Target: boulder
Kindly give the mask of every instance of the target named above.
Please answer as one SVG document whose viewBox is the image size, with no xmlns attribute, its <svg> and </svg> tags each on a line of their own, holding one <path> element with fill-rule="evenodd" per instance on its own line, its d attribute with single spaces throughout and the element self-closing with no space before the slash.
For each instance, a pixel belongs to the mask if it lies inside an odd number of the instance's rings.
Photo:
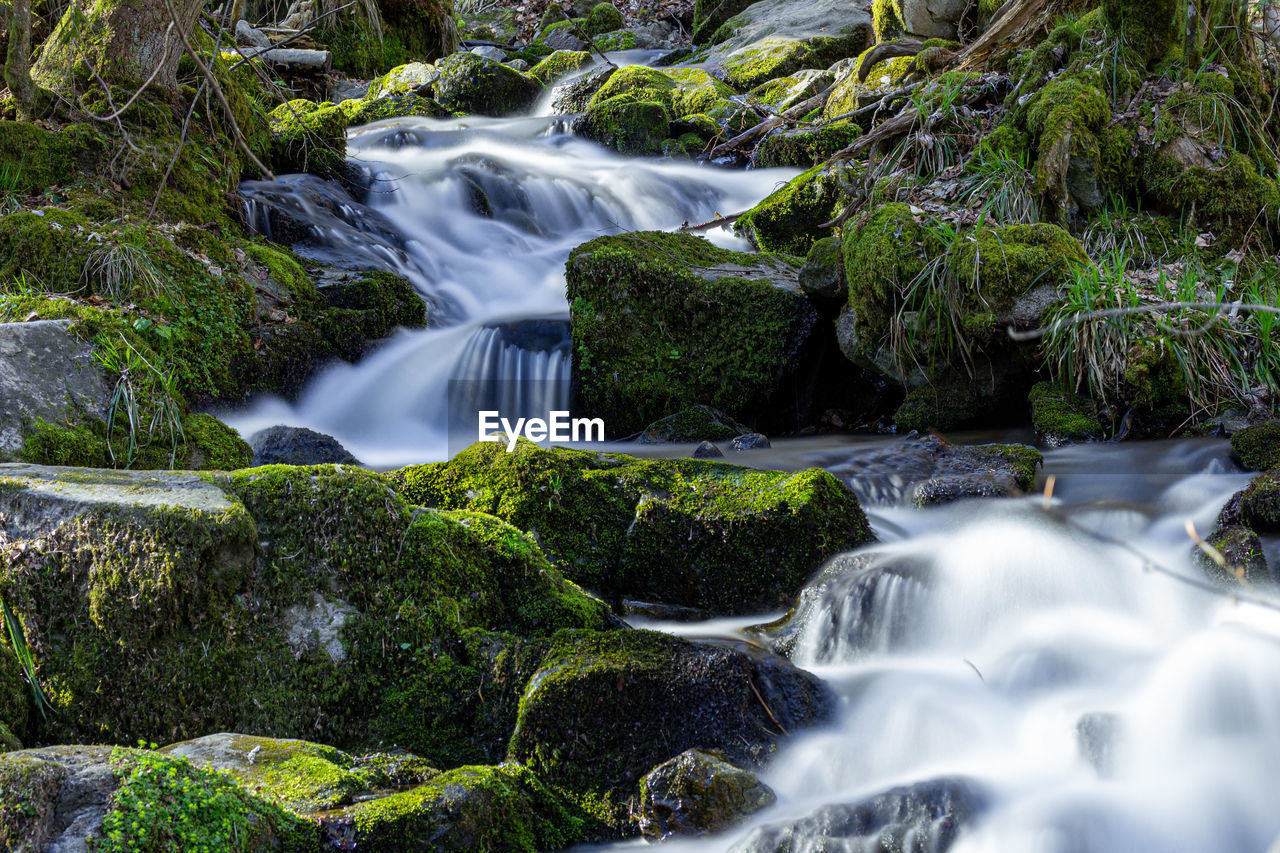
<svg viewBox="0 0 1280 853">
<path fill-rule="evenodd" d="M 69 331 L 69 320 L 41 320 L 32 322 L 0 324 L 0 398 L 5 402 L 0 408 L 0 458 L 16 455 L 23 447 L 29 429 L 37 419 L 50 423 L 59 423 L 70 417 L 80 418 L 86 415 L 100 420 L 105 419 L 111 391 L 93 356 L 93 345 Z"/>
<path fill-rule="evenodd" d="M 731 849 L 732 853 L 782 853 L 795 850 L 876 850 L 905 849 L 943 853 L 949 850 L 964 827 L 985 812 L 989 797 L 975 782 L 962 778 L 942 778 L 894 788 L 852 804 L 827 805 L 800 819 L 758 828 Z"/>
<path fill-rule="evenodd" d="M 681 443 L 729 439 L 748 431 L 746 427 L 724 413 L 708 406 L 696 405 L 658 420 L 646 427 L 636 439 L 639 444 Z"/>
<path fill-rule="evenodd" d="M 36 723 L 38 741 L 185 739 L 212 731 L 250 731 L 269 737 L 318 737 L 345 750 L 395 744 L 439 766 L 490 762 L 503 754 L 524 680 L 538 660 L 535 639 L 569 627 L 604 628 L 616 624 L 603 605 L 563 579 L 526 536 L 498 519 L 473 513 L 413 510 L 382 476 L 353 467 L 265 467 L 209 477 L 185 473 L 123 472 L 0 465 L 0 530 L 15 549 L 6 576 L 6 601 L 21 619 L 51 711 Z"/>
<path fill-rule="evenodd" d="M 332 437 L 304 428 L 284 426 L 273 426 L 252 435 L 248 441 L 253 450 L 253 465 L 257 466 L 273 464 L 300 465 L 327 464 L 341 464 L 360 465 L 359 461 L 347 451 Z"/>
<path fill-rule="evenodd" d="M 1240 523 L 1259 533 L 1273 533 L 1280 532 L 1280 468 L 1276 468 L 1259 475 L 1252 480 L 1246 489 L 1238 494 L 1238 518 Z"/>
<path fill-rule="evenodd" d="M 841 59 L 856 56 L 871 45 L 873 37 L 871 18 L 866 9 L 842 0 L 759 0 L 735 15 L 713 39 L 717 42 L 705 56 L 704 63 L 738 90 L 745 92 L 769 80 L 793 74 L 802 69 L 825 69 Z"/>
<path fill-rule="evenodd" d="M 1057 383 L 1041 382 L 1033 386 L 1029 394 L 1031 409 L 1032 423 L 1039 441 L 1048 447 L 1055 448 L 1078 442 L 1096 440 L 1103 438 L 1103 427 L 1094 414 L 1094 408 L 1090 402 Z"/>
<path fill-rule="evenodd" d="M 798 260 L 747 254 L 721 249 L 695 235 L 639 232 L 596 239 L 576 248 L 568 257 L 567 276 L 574 350 L 573 369 L 577 414 L 603 418 L 609 435 L 628 435 L 681 407 L 706 403 L 755 427 L 777 432 L 794 430 L 809 416 L 818 354 L 826 344 L 815 332 L 819 314 L 797 286 Z"/>
<path fill-rule="evenodd" d="M 863 133 L 857 124 L 844 120 L 822 126 L 776 131 L 765 137 L 754 150 L 753 161 L 756 166 L 764 168 L 777 167 L 791 167 L 807 169 L 824 162 L 860 137 Z"/>
<path fill-rule="evenodd" d="M 499 117 L 523 112 L 532 107 L 542 90 L 542 85 L 534 78 L 500 63 L 469 53 L 454 53 L 435 63 L 439 76 L 434 83 L 435 99 L 448 109 L 465 113 Z"/>
<path fill-rule="evenodd" d="M 1230 442 L 1233 453 L 1246 470 L 1263 471 L 1280 465 L 1280 420 L 1272 420 L 1242 429 L 1231 436 Z"/>
<path fill-rule="evenodd" d="M 844 301 L 847 294 L 847 285 L 845 281 L 844 266 L 838 237 L 827 237 L 815 242 L 811 247 L 800 270 L 798 279 L 801 289 L 811 296 Z"/>
<path fill-rule="evenodd" d="M 763 471 L 689 459 L 643 460 L 626 456 L 537 446 L 522 439 L 511 454 L 496 443 L 476 443 L 447 462 L 406 468 L 392 474 L 402 494 L 419 505 L 493 513 L 533 535 L 568 576 L 614 601 L 630 598 L 703 609 L 716 614 L 756 612 L 787 603 L 811 573 L 833 554 L 871 540 L 872 534 L 854 496 L 826 471 L 810 469 L 794 473 Z"/>
<path fill-rule="evenodd" d="M 507 57 L 507 52 L 495 46 L 478 46 L 473 48 L 470 52 L 485 59 L 488 59 L 497 62 L 504 62 Z"/>
<path fill-rule="evenodd" d="M 724 454 L 714 443 L 707 441 L 701 441 L 693 451 L 692 458 L 699 459 L 722 458 Z"/>
<path fill-rule="evenodd" d="M 613 68 L 603 67 L 584 74 L 579 78 L 556 89 L 552 102 L 552 108 L 557 114 L 568 115 L 585 111 L 592 98 L 614 72 Z M 532 73 L 538 72 L 536 67 Z"/>
<path fill-rule="evenodd" d="M 545 85 L 552 83 L 556 79 L 578 71 L 592 62 L 592 55 L 584 51 L 558 50 L 539 62 L 529 73 L 533 77 Z"/>
<path fill-rule="evenodd" d="M 521 701 L 519 718 L 510 745 L 510 756 L 522 762 L 552 786 L 578 798 L 589 793 L 607 821 L 619 831 L 628 825 L 626 801 L 636 794 L 640 781 L 652 768 L 692 748 L 718 752 L 736 766 L 755 767 L 772 754 L 784 734 L 828 721 L 835 708 L 835 696 L 819 678 L 744 644 L 695 643 L 669 635 L 637 630 L 618 632 L 568 632 L 558 635 Z"/>
<path fill-rule="evenodd" d="M 771 444 L 767 436 L 760 433 L 747 433 L 734 437 L 730 443 L 730 448 L 735 451 L 744 451 L 770 448 Z"/>
<path fill-rule="evenodd" d="M 734 230 L 749 238 L 763 252 L 804 256 L 816 241 L 830 235 L 818 227 L 833 219 L 841 197 L 838 174 L 834 169 L 815 166 L 787 183 L 737 219 Z"/>
<path fill-rule="evenodd" d="M 691 42 L 696 45 L 710 43 L 725 22 L 739 14 L 756 0 L 695 0 L 694 4 Z"/>
<path fill-rule="evenodd" d="M 640 781 L 638 815 L 639 830 L 644 837 L 661 840 L 674 835 L 699 835 L 723 831 L 742 821 L 745 817 L 773 804 L 777 797 L 768 786 L 761 783 L 755 773 L 735 766 L 717 755 L 695 749 L 686 751 L 653 769 Z"/>
<path fill-rule="evenodd" d="M 878 0 L 872 7 L 876 13 L 877 37 L 882 40 L 898 37 L 904 33 L 921 40 L 934 39 L 954 40 L 957 36 L 957 26 L 966 8 L 966 0 Z M 904 32 L 889 34 L 895 27 Z M 893 7 L 891 12 L 883 7 Z"/>
<path fill-rule="evenodd" d="M 397 67 L 371 82 L 367 91 L 367 97 L 372 99 L 406 95 L 417 95 L 423 97 L 432 97 L 434 93 L 434 86 L 440 75 L 440 71 L 433 65 L 421 62 L 412 62 Z"/>
<path fill-rule="evenodd" d="M 1221 564 L 1198 546 L 1193 551 L 1197 563 L 1209 576 L 1230 585 L 1256 586 L 1273 581 L 1261 539 L 1253 530 L 1242 525 L 1235 524 L 1220 527 L 1207 537 L 1207 542 L 1225 561 Z"/>
</svg>

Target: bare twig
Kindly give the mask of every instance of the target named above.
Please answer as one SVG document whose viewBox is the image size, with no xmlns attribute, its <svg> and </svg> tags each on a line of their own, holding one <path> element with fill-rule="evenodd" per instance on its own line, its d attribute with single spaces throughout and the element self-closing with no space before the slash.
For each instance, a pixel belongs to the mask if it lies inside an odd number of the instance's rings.
<svg viewBox="0 0 1280 853">
<path fill-rule="evenodd" d="M 694 225 L 685 224 L 676 231 L 684 233 L 697 232 L 732 224 L 738 220 L 746 211 L 744 211 L 730 215 L 718 217 L 709 221 Z"/>
<path fill-rule="evenodd" d="M 772 130 L 789 122 L 793 122 L 825 104 L 830 91 L 830 87 L 790 108 L 781 114 L 765 121 L 712 149 L 709 155 L 713 160 L 762 137 Z"/>
<path fill-rule="evenodd" d="M 763 698 L 751 679 L 748 676 L 748 683 L 751 690 L 775 725 L 780 729 L 783 735 L 790 735 L 787 730 L 776 717 Z"/>
<path fill-rule="evenodd" d="M 582 28 L 580 24 L 571 17 L 562 6 L 557 6 L 565 20 L 567 20 L 578 34 L 581 37 L 586 41 L 594 52 L 608 65 L 616 70 L 618 66 L 610 60 L 605 54 L 596 44 L 591 36 Z"/>
</svg>

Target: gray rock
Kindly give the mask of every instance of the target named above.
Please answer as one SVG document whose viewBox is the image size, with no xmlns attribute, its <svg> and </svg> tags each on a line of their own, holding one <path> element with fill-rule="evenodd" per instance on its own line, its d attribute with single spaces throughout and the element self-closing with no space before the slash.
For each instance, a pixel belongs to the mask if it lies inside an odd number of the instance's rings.
<svg viewBox="0 0 1280 853">
<path fill-rule="evenodd" d="M 799 285 L 804 292 L 819 297 L 844 301 L 848 292 L 839 238 L 827 237 L 815 242 L 811 248 L 799 273 Z"/>
<path fill-rule="evenodd" d="M 502 62 L 506 60 L 507 56 L 507 52 L 495 46 L 478 46 L 471 49 L 471 53 L 496 62 Z"/>
<path fill-rule="evenodd" d="M 359 461 L 333 438 L 306 428 L 285 426 L 274 426 L 251 435 L 248 441 L 254 452 L 253 466 L 273 464 L 300 465 L 329 464 L 341 464 L 360 465 Z"/>
<path fill-rule="evenodd" d="M 266 34 L 250 25 L 248 21 L 242 19 L 236 23 L 235 32 L 236 44 L 259 49 L 269 48 L 272 43 Z"/>
<path fill-rule="evenodd" d="M 1200 547 L 1194 546 L 1194 557 L 1198 565 L 1210 576 L 1229 585 L 1240 585 L 1255 586 L 1268 583 L 1274 579 L 1268 563 L 1261 538 L 1249 528 L 1237 523 L 1220 527 L 1207 537 L 1207 542 L 1225 561 L 1225 565 L 1221 565 Z"/>
<path fill-rule="evenodd" d="M 356 100 L 363 99 L 369 91 L 370 82 L 347 79 L 343 79 L 335 82 L 331 85 L 329 99 L 334 103 L 340 103 L 346 100 Z"/>
<path fill-rule="evenodd" d="M 1092 712 L 1084 715 L 1079 719 L 1076 729 L 1077 746 L 1080 755 L 1104 778 L 1112 775 L 1114 764 L 1114 756 L 1116 745 L 1120 732 L 1121 718 L 1117 714 L 1109 712 Z"/>
<path fill-rule="evenodd" d="M 89 841 L 97 839 L 111 796 L 120 785 L 110 763 L 112 746 L 55 746 L 0 754 L 0 771 L 6 779 L 14 778 L 20 790 L 30 792 L 16 818 L 5 826 L 14 835 L 18 850 L 39 850 L 43 853 L 90 853 Z"/>
<path fill-rule="evenodd" d="M 723 831 L 740 822 L 744 818 L 774 803 L 777 795 L 752 772 L 735 766 L 718 756 L 696 749 L 687 751 L 653 769 L 641 780 L 638 813 L 640 833 L 649 839 L 662 839 L 675 835 L 698 835 Z"/>
<path fill-rule="evenodd" d="M 381 82 L 375 97 L 385 97 L 396 95 L 415 94 L 429 98 L 434 96 L 434 84 L 440 78 L 440 73 L 436 66 L 420 62 L 412 62 L 393 69 Z"/>
<path fill-rule="evenodd" d="M 955 39 L 957 34 L 957 25 L 967 5 L 966 0 L 901 0 L 901 9 L 905 28 L 908 33 L 923 39 L 937 38 L 948 39 Z"/>
<path fill-rule="evenodd" d="M 765 449 L 771 447 L 770 440 L 764 435 L 760 433 L 746 433 L 733 438 L 730 444 L 730 448 L 735 451 L 743 451 L 761 449 Z"/>
<path fill-rule="evenodd" d="M 521 72 L 527 72 L 530 68 L 529 63 L 522 59 L 517 58 L 506 63 L 510 67 Z"/>
<path fill-rule="evenodd" d="M 357 613 L 356 609 L 346 602 L 327 598 L 314 592 L 311 607 L 298 603 L 284 612 L 285 641 L 296 656 L 321 648 L 335 664 L 345 663 L 349 654 L 342 640 L 342 631 L 350 617 Z"/>
<path fill-rule="evenodd" d="M 440 75 L 434 85 L 436 100 L 448 109 L 467 113 L 498 117 L 522 112 L 531 107 L 544 88 L 537 80 L 498 62 L 465 52 L 452 54 L 437 62 L 436 67 Z"/>
<path fill-rule="evenodd" d="M 697 441 L 730 439 L 749 431 L 747 427 L 726 414 L 710 406 L 696 405 L 667 416 L 647 426 L 637 439 L 638 444 L 680 443 Z"/>
<path fill-rule="evenodd" d="M 693 452 L 693 458 L 723 458 L 724 454 L 715 444 L 709 441 L 701 441 Z"/>
<path fill-rule="evenodd" d="M 891 789 L 855 803 L 825 806 L 800 819 L 766 826 L 755 830 L 745 839 L 731 848 L 731 853 L 779 853 L 801 850 L 906 850 L 934 853 L 946 853 L 964 826 L 985 811 L 989 797 L 975 782 L 962 778 L 942 778 Z"/>
<path fill-rule="evenodd" d="M 569 115 L 584 112 L 593 95 L 603 86 L 616 69 L 604 67 L 589 72 L 565 84 L 555 87 L 551 105 L 554 112 L 563 115 Z"/>
<path fill-rule="evenodd" d="M 69 320 L 41 320 L 32 322 L 0 324 L 0 458 L 17 453 L 23 445 L 25 432 L 36 418 L 52 423 L 80 414 L 100 419 L 104 419 L 111 393 L 104 376 L 93 360 L 93 346 L 68 332 Z"/>
<path fill-rule="evenodd" d="M 235 505 L 224 491 L 192 472 L 124 471 L 57 467 L 20 464 L 0 464 L 0 478 L 15 488 L 0 489 L 0 531 L 12 539 L 38 538 L 66 521 L 103 509 L 127 513 L 135 509 L 142 516 L 155 509 L 179 509 L 209 517 L 209 530 L 219 531 L 223 514 Z"/>
<path fill-rule="evenodd" d="M 546 45 L 554 50 L 582 51 L 587 45 L 586 41 L 581 38 L 570 28 L 558 28 L 547 34 L 543 40 Z"/>
</svg>

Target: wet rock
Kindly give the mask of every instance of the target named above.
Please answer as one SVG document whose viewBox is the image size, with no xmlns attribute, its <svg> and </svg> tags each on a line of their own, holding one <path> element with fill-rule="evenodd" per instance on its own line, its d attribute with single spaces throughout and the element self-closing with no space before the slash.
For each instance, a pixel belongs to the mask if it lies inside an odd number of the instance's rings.
<svg viewBox="0 0 1280 853">
<path fill-rule="evenodd" d="M 254 433 L 248 440 L 253 450 L 253 465 L 285 464 L 290 465 L 337 464 L 360 465 L 359 461 L 333 438 L 306 428 L 279 425 Z"/>
<path fill-rule="evenodd" d="M 40 320 L 31 322 L 0 324 L 0 400 L 4 401 L 0 409 L 0 459 L 16 454 L 23 446 L 27 431 L 37 419 L 57 424 L 70 416 L 88 415 L 100 419 L 104 419 L 111 390 L 93 358 L 93 345 L 68 332 L 69 320 Z"/>
<path fill-rule="evenodd" d="M 607 81 L 616 69 L 607 67 L 597 69 L 587 73 L 575 80 L 557 88 L 552 100 L 552 108 L 557 114 L 570 115 L 585 111 L 593 96 Z"/>
<path fill-rule="evenodd" d="M 640 781 L 640 797 L 637 812 L 640 833 L 648 838 L 661 839 L 676 835 L 698 835 L 723 831 L 740 822 L 746 817 L 774 803 L 777 795 L 752 772 L 735 766 L 717 755 L 696 749 L 687 751 L 653 769 Z"/>
<path fill-rule="evenodd" d="M 701 441 L 694 450 L 692 456 L 697 459 L 723 458 L 723 452 L 713 443 L 709 441 Z"/>
<path fill-rule="evenodd" d="M 771 444 L 767 436 L 760 433 L 748 433 L 734 437 L 730 443 L 730 449 L 737 451 L 744 451 L 770 448 Z"/>
<path fill-rule="evenodd" d="M 511 60 L 506 63 L 507 65 L 517 71 L 526 72 L 530 70 L 530 66 L 529 63 L 522 59 L 516 58 L 518 59 Z"/>
<path fill-rule="evenodd" d="M 833 461 L 823 466 L 842 479 L 864 501 L 890 503 L 908 500 L 920 506 L 932 505 L 971 496 L 1005 496 L 1023 494 L 1034 485 L 1036 470 L 1044 457 L 1033 448 L 1019 444 L 952 445 L 940 436 L 911 433 L 902 441 L 854 454 L 844 461 Z"/>
<path fill-rule="evenodd" d="M 797 285 L 798 263 L 792 259 L 730 252 L 692 235 L 639 232 L 595 239 L 571 252 L 567 272 L 574 345 L 575 412 L 604 419 L 609 434 L 627 436 L 681 406 L 708 404 L 736 418 L 758 417 L 748 425 L 771 431 L 792 431 L 808 416 L 823 338 L 816 331 L 819 315 Z"/>
<path fill-rule="evenodd" d="M 1280 469 L 1273 469 L 1254 478 L 1246 489 L 1238 494 L 1238 519 L 1240 523 L 1260 533 L 1271 533 L 1280 532 Z"/>
<path fill-rule="evenodd" d="M 774 751 L 783 734 L 826 721 L 834 711 L 835 697 L 822 681 L 778 658 L 742 645 L 695 643 L 668 635 L 638 630 L 615 632 L 567 632 L 557 636 L 540 669 L 529 682 L 510 747 L 510 756 L 524 762 L 549 784 L 571 791 L 595 792 L 615 828 L 628 825 L 626 801 L 633 796 L 642 777 L 655 766 L 692 748 L 718 752 L 735 765 L 754 768 Z"/>
<path fill-rule="evenodd" d="M 1251 529 L 1242 525 L 1230 525 L 1217 528 L 1205 541 L 1226 561 L 1224 566 L 1198 546 L 1194 548 L 1194 556 L 1197 563 L 1209 576 L 1231 585 L 1245 584 L 1251 586 L 1267 583 L 1273 579 L 1260 537 Z"/>
<path fill-rule="evenodd" d="M 622 612 L 624 616 L 634 616 L 663 621 L 690 622 L 703 621 L 710 617 L 706 611 L 693 608 L 627 599 L 623 599 L 622 604 Z"/>
<path fill-rule="evenodd" d="M 799 274 L 799 284 L 802 290 L 813 296 L 843 301 L 847 295 L 847 286 L 845 281 L 843 260 L 840 251 L 839 237 L 828 237 L 817 241 L 811 247 Z"/>
<path fill-rule="evenodd" d="M 1095 770 L 1102 777 L 1110 777 L 1114 770 L 1114 755 L 1121 728 L 1121 719 L 1118 714 L 1107 712 L 1092 712 L 1082 716 L 1077 724 L 1076 731 L 1077 746 L 1080 754 Z"/>
<path fill-rule="evenodd" d="M 391 474 L 403 494 L 414 504 L 494 514 L 529 532 L 574 581 L 612 601 L 630 598 L 701 609 L 716 614 L 755 612 L 788 603 L 804 582 L 831 554 L 869 541 L 872 535 L 853 495 L 825 471 L 810 469 L 793 473 L 756 470 L 691 459 L 644 460 L 616 454 L 539 447 L 522 439 L 511 453 L 497 443 L 476 443 L 445 463 L 410 467 Z"/>
<path fill-rule="evenodd" d="M 723 412 L 708 406 L 696 405 L 656 421 L 644 429 L 636 440 L 641 444 L 682 443 L 698 441 L 730 439 L 747 431 L 746 427 Z"/>
<path fill-rule="evenodd" d="M 1243 467 L 1248 470 L 1263 471 L 1280 465 L 1280 420 L 1273 420 L 1242 429 L 1231 436 L 1230 440 L 1232 451 Z"/>
<path fill-rule="evenodd" d="M 433 65 L 420 62 L 412 62 L 395 68 L 382 77 L 371 82 L 368 92 L 371 97 L 378 98 L 400 95 L 415 94 L 424 97 L 432 97 L 434 93 L 434 85 L 440 76 L 439 70 Z"/>
<path fill-rule="evenodd" d="M 547 33 L 542 40 L 545 45 L 553 50 L 582 51 L 587 45 L 586 41 L 578 36 L 575 31 L 569 28 L 557 28 Z"/>
<path fill-rule="evenodd" d="M 530 108 L 542 91 L 542 86 L 537 80 L 500 63 L 469 53 L 454 53 L 436 63 L 439 77 L 434 84 L 435 99 L 448 109 L 467 113 L 499 117 L 521 112 Z"/>
<path fill-rule="evenodd" d="M 853 804 L 825 806 L 798 820 L 761 827 L 730 849 L 734 853 L 784 853 L 796 850 L 906 850 L 934 853 L 945 853 L 968 822 L 979 817 L 987 807 L 988 796 L 975 782 L 962 778 L 942 778 L 891 789 Z"/>
</svg>

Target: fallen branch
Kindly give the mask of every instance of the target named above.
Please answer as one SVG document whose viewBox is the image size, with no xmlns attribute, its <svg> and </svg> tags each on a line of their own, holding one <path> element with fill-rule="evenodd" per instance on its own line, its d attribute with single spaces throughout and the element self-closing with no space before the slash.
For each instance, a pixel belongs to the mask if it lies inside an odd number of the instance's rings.
<svg viewBox="0 0 1280 853">
<path fill-rule="evenodd" d="M 731 215 L 719 217 L 699 224 L 693 225 L 685 224 L 676 231 L 681 233 L 692 233 L 732 224 L 738 220 L 747 211 L 743 211 Z"/>
<path fill-rule="evenodd" d="M 282 48 L 312 30 L 321 20 L 358 4 L 361 0 L 350 0 L 352 1 L 329 11 L 313 19 L 290 36 L 268 47 L 259 49 L 253 53 L 246 56 L 241 52 L 242 59 L 232 66 L 233 71 L 247 62 L 271 51 Z"/>
<path fill-rule="evenodd" d="M 559 9 L 563 18 L 569 22 L 577 34 L 584 39 L 591 48 L 607 65 L 616 70 L 618 66 L 610 60 L 605 54 L 595 43 L 593 38 L 582 28 L 580 24 L 571 17 L 561 5 Z"/>
<path fill-rule="evenodd" d="M 709 155 L 711 159 L 718 158 L 762 137 L 772 130 L 785 124 L 794 122 L 815 109 L 825 105 L 831 87 L 829 87 L 821 92 L 792 107 L 784 112 L 732 138 L 713 149 Z"/>
</svg>

